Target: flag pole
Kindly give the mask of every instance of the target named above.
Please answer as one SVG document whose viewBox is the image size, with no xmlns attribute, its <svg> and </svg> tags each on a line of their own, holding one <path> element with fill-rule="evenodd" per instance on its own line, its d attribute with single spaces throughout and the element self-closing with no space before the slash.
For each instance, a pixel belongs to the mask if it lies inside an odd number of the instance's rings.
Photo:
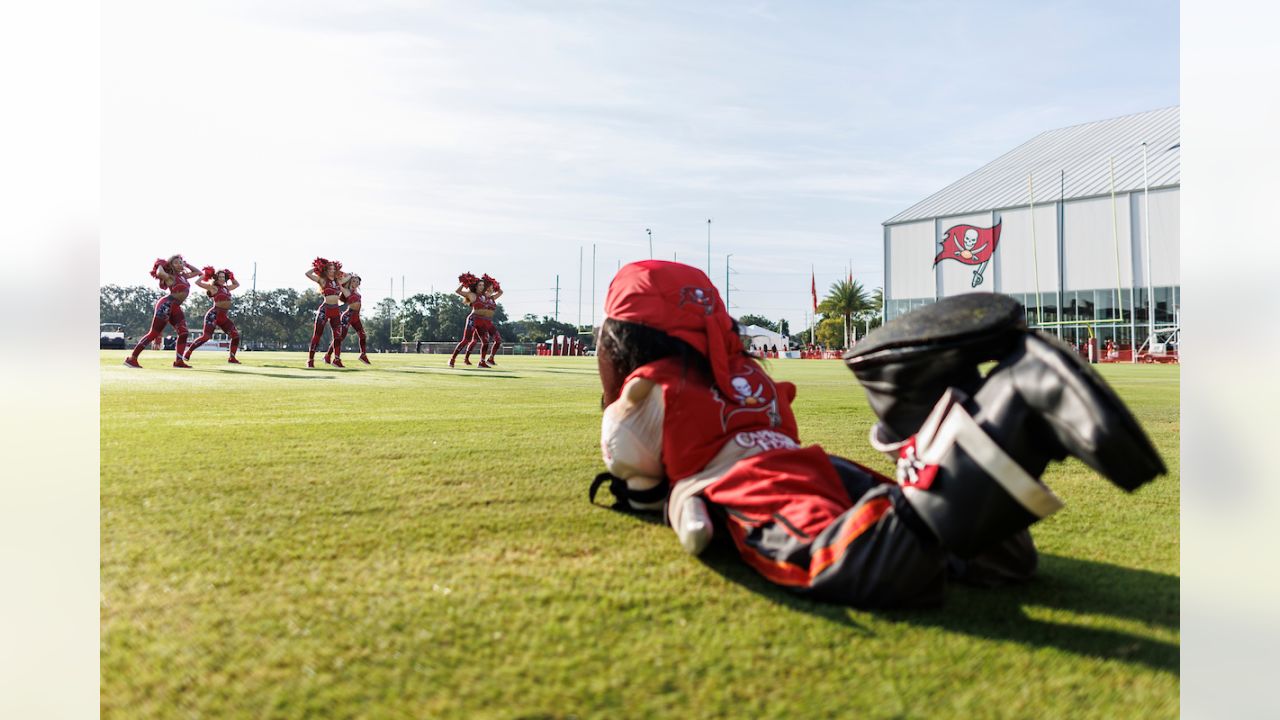
<svg viewBox="0 0 1280 720">
<path fill-rule="evenodd" d="M 811 293 L 814 309 L 810 324 L 810 344 L 816 344 L 815 333 L 817 307 L 816 290 L 816 273 L 815 266 L 811 263 Z"/>
<path fill-rule="evenodd" d="M 1115 314 L 1114 319 L 1121 322 L 1123 317 L 1122 294 L 1122 282 L 1118 233 L 1118 216 L 1115 192 L 1114 167 L 1114 156 L 1110 156 L 1109 160 L 1110 188 L 1113 222 L 1113 242 L 1115 250 L 1117 284 L 1115 300 Z"/>
</svg>

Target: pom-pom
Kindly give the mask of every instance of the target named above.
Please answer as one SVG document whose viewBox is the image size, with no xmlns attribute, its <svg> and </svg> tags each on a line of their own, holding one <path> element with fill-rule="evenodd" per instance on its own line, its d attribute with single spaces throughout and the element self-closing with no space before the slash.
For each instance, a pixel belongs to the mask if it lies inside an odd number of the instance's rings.
<svg viewBox="0 0 1280 720">
<path fill-rule="evenodd" d="M 327 266 L 331 262 L 324 257 L 316 257 L 313 261 L 313 270 L 319 275 L 323 275 Z"/>
<path fill-rule="evenodd" d="M 168 262 L 167 260 L 158 258 L 154 262 L 150 274 L 153 278 L 160 279 L 158 272 L 160 268 L 167 266 Z"/>
<path fill-rule="evenodd" d="M 204 266 L 202 269 L 202 274 L 201 279 L 206 282 L 214 278 L 216 272 L 214 266 Z"/>
<path fill-rule="evenodd" d="M 234 275 L 230 269 L 225 268 L 220 271 L 225 275 L 226 281 L 230 282 L 230 281 L 234 280 Z"/>
<path fill-rule="evenodd" d="M 498 281 L 494 278 L 485 273 L 481 279 L 485 282 L 486 286 L 491 289 L 496 291 L 500 290 L 500 285 Z"/>
<path fill-rule="evenodd" d="M 479 282 L 479 278 L 468 271 L 459 276 L 459 281 L 463 286 L 470 287 Z"/>
</svg>

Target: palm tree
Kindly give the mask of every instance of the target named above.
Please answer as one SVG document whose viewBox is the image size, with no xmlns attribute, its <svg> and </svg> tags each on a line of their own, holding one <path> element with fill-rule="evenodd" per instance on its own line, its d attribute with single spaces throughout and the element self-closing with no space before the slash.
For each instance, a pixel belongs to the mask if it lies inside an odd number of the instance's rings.
<svg viewBox="0 0 1280 720">
<path fill-rule="evenodd" d="M 825 299 L 819 305 L 818 310 L 828 317 L 840 316 L 842 319 L 847 338 L 849 336 L 850 322 L 852 317 L 867 311 L 872 307 L 865 289 L 858 280 L 841 280 L 832 284 Z"/>
</svg>

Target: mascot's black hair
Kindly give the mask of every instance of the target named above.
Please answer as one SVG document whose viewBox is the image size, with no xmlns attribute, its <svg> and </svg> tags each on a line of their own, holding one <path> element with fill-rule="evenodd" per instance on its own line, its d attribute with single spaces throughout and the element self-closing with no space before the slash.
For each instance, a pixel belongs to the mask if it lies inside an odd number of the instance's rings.
<svg viewBox="0 0 1280 720">
<path fill-rule="evenodd" d="M 625 378 L 638 368 L 668 357 L 680 357 L 686 375 L 691 369 L 705 379 L 710 379 L 712 375 L 710 363 L 706 357 L 688 343 L 659 330 L 641 324 L 607 318 L 601 324 L 598 340 L 598 346 L 607 348 L 611 360 L 618 377 Z M 733 325 L 735 332 L 740 329 L 736 319 Z M 743 354 L 751 357 L 744 349 Z"/>
</svg>

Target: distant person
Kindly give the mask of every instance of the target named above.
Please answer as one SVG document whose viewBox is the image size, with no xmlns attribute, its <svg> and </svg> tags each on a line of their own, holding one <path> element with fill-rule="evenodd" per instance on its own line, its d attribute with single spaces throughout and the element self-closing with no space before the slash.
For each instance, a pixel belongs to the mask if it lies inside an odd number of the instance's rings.
<svg viewBox="0 0 1280 720">
<path fill-rule="evenodd" d="M 358 274 L 349 274 L 341 289 L 342 297 L 346 304 L 346 308 L 340 316 L 339 331 L 325 355 L 325 362 L 329 363 L 331 355 L 340 347 L 348 334 L 349 328 L 354 327 L 357 333 L 360 351 L 358 359 L 366 365 L 371 364 L 367 356 L 367 344 L 366 335 L 359 316 L 362 300 L 359 290 L 361 279 Z"/>
<path fill-rule="evenodd" d="M 235 356 L 239 347 L 240 337 L 236 326 L 229 316 L 229 311 L 232 305 L 232 292 L 240 286 L 230 269 L 222 269 L 215 272 L 213 266 L 206 266 L 203 270 L 201 279 L 194 283 L 205 291 L 213 303 L 204 317 L 202 334 L 186 349 L 185 358 L 189 361 L 194 351 L 210 339 L 216 328 L 222 329 L 230 339 L 228 363 L 241 364 Z"/>
<path fill-rule="evenodd" d="M 1129 491 L 1164 471 L 1161 460 L 1132 416 L 1097 375 L 1054 339 L 1027 330 L 1011 297 L 971 293 L 941 300 L 885 326 L 847 362 L 863 384 L 879 422 L 873 429 L 872 445 L 898 461 L 896 481 L 814 445 L 802 446 L 792 406 L 797 387 L 774 380 L 741 349 L 736 326 L 707 275 L 693 267 L 649 259 L 622 267 L 608 287 L 597 358 L 603 390 L 602 449 L 606 470 L 591 483 L 591 497 L 607 482 L 618 510 L 660 512 L 689 554 L 701 554 L 716 533 L 727 535 L 743 561 L 772 583 L 817 599 L 859 606 L 907 607 L 939 604 L 948 578 L 988 586 L 1020 581 L 1033 575 L 1038 558 L 1027 527 L 1061 507 L 1059 499 L 1038 480 L 1051 461 L 1075 456 Z M 978 366 L 991 361 L 998 362 L 983 378 Z"/>
<path fill-rule="evenodd" d="M 496 364 L 495 354 L 501 349 L 502 338 L 496 324 L 490 315 L 490 324 L 491 330 L 487 338 L 490 343 L 490 350 L 487 361 L 490 366 Z M 491 304 L 496 315 L 497 299 L 503 295 L 499 282 L 494 278 L 485 273 L 482 278 L 486 288 L 486 294 Z"/>
<path fill-rule="evenodd" d="M 342 284 L 349 276 L 342 272 L 340 262 L 316 257 L 311 268 L 304 275 L 319 286 L 323 301 L 316 311 L 313 332 L 309 345 L 309 354 L 306 367 L 314 368 L 314 356 L 327 324 L 332 338 L 336 339 L 340 332 L 340 306 L 342 290 Z M 335 347 L 332 364 L 340 368 L 344 366 L 341 360 L 341 346 L 338 342 Z"/>
<path fill-rule="evenodd" d="M 143 350 L 154 341 L 162 340 L 165 327 L 171 324 L 177 334 L 174 345 L 176 356 L 172 366 L 176 368 L 190 368 L 183 358 L 189 333 L 182 306 L 190 291 L 190 279 L 200 275 L 201 271 L 186 262 L 182 255 L 176 254 L 166 260 L 155 259 L 150 275 L 158 280 L 160 289 L 169 291 L 156 303 L 149 332 L 136 344 L 130 356 L 123 361 L 127 367 L 141 368 L 138 358 Z"/>
<path fill-rule="evenodd" d="M 472 309 L 466 320 L 462 339 L 455 347 L 448 364 L 454 368 L 457 354 L 465 347 L 464 364 L 471 365 L 470 356 L 476 341 L 481 343 L 479 367 L 486 368 L 492 367 L 486 360 L 488 340 L 493 327 L 491 319 L 497 306 L 486 293 L 487 287 L 485 281 L 468 272 L 459 276 L 460 285 L 455 291 Z"/>
</svg>

